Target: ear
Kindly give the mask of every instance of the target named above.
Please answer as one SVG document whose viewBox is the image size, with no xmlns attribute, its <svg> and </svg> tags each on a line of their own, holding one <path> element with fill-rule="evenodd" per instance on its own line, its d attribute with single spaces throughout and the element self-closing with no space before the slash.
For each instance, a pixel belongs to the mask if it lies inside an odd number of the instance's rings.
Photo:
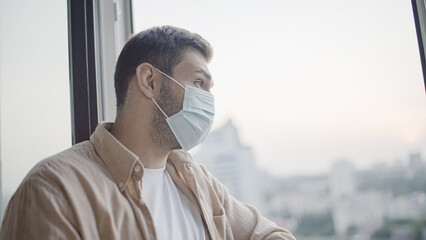
<svg viewBox="0 0 426 240">
<path fill-rule="evenodd" d="M 153 73 L 154 69 L 153 66 L 147 63 L 141 63 L 136 69 L 136 73 L 135 75 L 138 86 L 141 91 L 145 94 L 147 98 L 153 98 L 154 96 L 154 83 L 153 78 L 154 74 Z"/>
</svg>

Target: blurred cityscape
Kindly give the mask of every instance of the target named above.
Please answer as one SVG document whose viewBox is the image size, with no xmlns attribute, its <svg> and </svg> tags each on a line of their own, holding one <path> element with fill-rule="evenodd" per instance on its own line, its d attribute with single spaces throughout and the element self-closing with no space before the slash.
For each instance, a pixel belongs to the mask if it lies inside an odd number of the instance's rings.
<svg viewBox="0 0 426 240">
<path fill-rule="evenodd" d="M 336 161 L 327 174 L 312 176 L 305 176 L 286 178 L 277 178 L 257 169 L 251 147 L 240 144 L 237 128 L 233 125 L 232 121 L 228 121 L 224 126 L 212 132 L 194 156 L 199 163 L 205 165 L 210 172 L 224 184 L 237 199 L 255 206 L 260 210 L 263 215 L 273 220 L 279 225 L 288 229 L 300 240 L 382 240 L 386 239 L 399 240 L 426 240 L 426 165 L 422 158 L 420 153 L 407 154 L 408 162 L 398 161 L 391 165 L 378 164 L 368 170 L 357 170 L 349 160 Z"/>
</svg>

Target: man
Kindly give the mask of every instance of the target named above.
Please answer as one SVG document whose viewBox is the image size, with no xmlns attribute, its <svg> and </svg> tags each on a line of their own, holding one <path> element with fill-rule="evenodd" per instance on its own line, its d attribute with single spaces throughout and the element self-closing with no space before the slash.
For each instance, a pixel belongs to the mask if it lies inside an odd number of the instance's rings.
<svg viewBox="0 0 426 240">
<path fill-rule="evenodd" d="M 254 207 L 240 202 L 231 196 L 226 188 L 204 168 L 196 163 L 186 151 L 197 145 L 205 138 L 213 123 L 214 111 L 214 98 L 210 92 L 213 82 L 208 69 L 208 63 L 212 56 L 212 50 L 208 42 L 198 35 L 179 28 L 166 26 L 151 28 L 136 35 L 127 42 L 120 55 L 116 66 L 115 83 L 117 102 L 116 122 L 99 124 L 89 141 L 82 142 L 37 164 L 24 179 L 8 205 L 0 235 L 2 239 L 216 239 L 295 239 L 288 231 L 278 227 L 272 222 L 262 217 Z"/>
</svg>

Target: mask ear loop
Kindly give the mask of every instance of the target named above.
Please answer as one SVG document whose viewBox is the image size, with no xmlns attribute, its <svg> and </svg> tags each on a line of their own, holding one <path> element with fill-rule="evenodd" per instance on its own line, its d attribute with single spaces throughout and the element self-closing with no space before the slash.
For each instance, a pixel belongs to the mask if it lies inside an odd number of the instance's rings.
<svg viewBox="0 0 426 240">
<path fill-rule="evenodd" d="M 155 66 L 154 68 L 162 74 L 167 77 L 171 80 L 173 81 L 180 86 L 185 89 L 185 86 L 180 83 L 176 80 L 170 76 L 166 74 L 157 68 Z M 155 98 L 151 98 L 160 111 L 161 111 L 166 118 L 168 118 L 168 117 L 158 104 L 154 99 Z"/>
<path fill-rule="evenodd" d="M 161 111 L 166 118 L 168 118 L 168 117 L 158 104 L 154 99 L 155 98 L 151 98 L 160 111 Z"/>
<path fill-rule="evenodd" d="M 180 83 L 176 80 L 170 76 L 166 74 L 160 70 L 155 67 L 154 68 L 162 74 L 167 77 L 173 81 L 177 84 L 181 86 L 181 87 L 185 89 L 185 86 Z"/>
</svg>

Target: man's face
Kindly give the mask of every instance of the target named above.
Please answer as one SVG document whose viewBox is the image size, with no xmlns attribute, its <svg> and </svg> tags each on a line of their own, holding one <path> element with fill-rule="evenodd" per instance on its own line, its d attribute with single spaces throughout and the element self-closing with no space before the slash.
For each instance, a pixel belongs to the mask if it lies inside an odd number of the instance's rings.
<svg viewBox="0 0 426 240">
<path fill-rule="evenodd" d="M 210 91 L 213 85 L 213 81 L 208 70 L 208 64 L 202 54 L 196 50 L 190 49 L 185 52 L 181 61 L 172 71 L 172 77 L 184 86 L 190 86 L 199 88 L 206 91 Z M 185 90 L 180 86 L 165 76 L 163 76 L 159 97 L 157 102 L 166 114 L 169 117 L 177 113 L 182 109 Z M 151 136 L 154 142 L 169 149 L 181 149 L 180 145 L 167 123 L 165 117 L 159 109 L 153 104 L 154 112 L 151 123 Z"/>
</svg>

